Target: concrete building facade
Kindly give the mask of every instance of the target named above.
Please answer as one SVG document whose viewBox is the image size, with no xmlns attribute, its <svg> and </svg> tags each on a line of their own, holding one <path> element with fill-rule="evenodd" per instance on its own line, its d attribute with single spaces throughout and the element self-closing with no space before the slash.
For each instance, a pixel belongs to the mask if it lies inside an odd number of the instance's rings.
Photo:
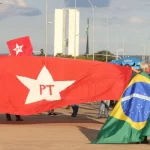
<svg viewBox="0 0 150 150">
<path fill-rule="evenodd" d="M 80 20 L 80 14 L 79 10 L 75 9 L 56 9 L 55 12 L 55 19 L 54 23 L 55 27 L 54 32 L 54 57 L 58 53 L 66 54 L 74 56 L 78 56 L 79 54 L 79 38 Z M 68 46 L 68 50 L 67 53 L 66 53 L 66 49 Z M 66 17 L 68 16 L 68 18 Z M 68 22 L 68 26 L 67 24 Z M 67 41 L 67 45 L 66 43 Z M 68 12 L 68 15 L 67 14 Z"/>
<path fill-rule="evenodd" d="M 79 35 L 80 19 L 80 12 L 76 9 L 69 9 L 69 26 L 68 41 L 69 41 L 68 44 L 68 55 L 77 56 L 79 55 Z"/>
<path fill-rule="evenodd" d="M 65 33 L 66 27 L 66 10 L 64 9 L 55 9 L 55 14 L 54 29 L 54 55 L 55 57 L 57 53 L 64 53 L 64 49 L 65 49 L 64 43 L 66 35 L 66 31 Z"/>
</svg>

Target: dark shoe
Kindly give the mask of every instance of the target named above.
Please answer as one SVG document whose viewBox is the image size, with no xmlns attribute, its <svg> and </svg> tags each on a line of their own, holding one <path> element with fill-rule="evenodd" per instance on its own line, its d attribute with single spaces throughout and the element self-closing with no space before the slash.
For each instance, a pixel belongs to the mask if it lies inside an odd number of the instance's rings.
<svg viewBox="0 0 150 150">
<path fill-rule="evenodd" d="M 23 119 L 21 118 L 17 118 L 16 121 L 23 121 Z"/>
<path fill-rule="evenodd" d="M 46 115 L 51 115 L 52 117 L 53 113 L 49 113 Z"/>
<path fill-rule="evenodd" d="M 71 117 L 76 117 L 77 115 L 76 114 L 72 114 Z"/>
<path fill-rule="evenodd" d="M 54 116 L 58 114 L 54 113 L 53 113 Z"/>
<path fill-rule="evenodd" d="M 141 144 L 149 144 L 149 141 L 147 140 L 143 140 L 145 141 L 141 141 Z"/>
<path fill-rule="evenodd" d="M 12 119 L 10 118 L 8 119 L 7 117 L 7 121 L 12 121 Z"/>
<path fill-rule="evenodd" d="M 58 114 L 55 113 L 49 113 L 46 115 L 54 116 Z"/>
<path fill-rule="evenodd" d="M 150 142 L 147 140 L 147 136 L 144 136 L 144 138 L 142 142 L 141 140 L 141 144 L 148 144 Z"/>
<path fill-rule="evenodd" d="M 98 116 L 98 119 L 101 119 L 102 117 L 103 116 Z"/>
</svg>

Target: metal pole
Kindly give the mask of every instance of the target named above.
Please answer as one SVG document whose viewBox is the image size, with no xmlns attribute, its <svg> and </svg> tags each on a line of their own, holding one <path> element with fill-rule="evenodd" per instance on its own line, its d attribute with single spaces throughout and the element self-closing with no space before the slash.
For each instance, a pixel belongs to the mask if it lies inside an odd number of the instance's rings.
<svg viewBox="0 0 150 150">
<path fill-rule="evenodd" d="M 117 61 L 119 57 L 118 51 L 117 49 Z"/>
<path fill-rule="evenodd" d="M 89 0 L 88 1 L 90 4 L 92 8 L 93 14 L 93 48 L 92 52 L 93 58 L 93 62 L 95 59 L 95 55 L 94 57 L 95 53 L 95 41 L 94 41 L 95 39 L 94 35 L 95 37 L 95 35 L 94 31 L 95 33 L 95 28 L 94 30 L 95 26 L 94 28 L 95 24 L 94 26 L 95 22 L 95 18 L 94 20 L 95 16 L 95 14 L 94 7 L 91 1 Z"/>
<path fill-rule="evenodd" d="M 150 47 L 149 39 L 148 37 L 148 51 Z M 150 60 L 150 56 L 148 54 L 148 63 Z"/>
<path fill-rule="evenodd" d="M 116 32 L 115 36 L 116 34 L 116 55 L 118 56 L 118 51 L 117 52 L 118 48 L 118 36 L 117 30 Z M 113 21 L 116 26 L 117 27 L 117 24 L 115 20 L 113 20 Z M 117 57 L 116 56 L 116 60 L 118 60 L 118 57 Z M 118 29 L 116 27 L 116 30 Z"/>
<path fill-rule="evenodd" d="M 123 37 L 123 59 L 124 57 L 124 35 Z"/>
<path fill-rule="evenodd" d="M 109 49 L 108 40 L 109 42 L 108 35 L 108 31 L 109 33 L 108 26 L 108 14 L 107 16 L 107 29 L 106 42 L 107 40 L 106 49 L 106 62 L 108 62 L 108 47 Z M 103 12 L 103 10 L 101 8 L 94 6 L 93 9 L 94 7 L 97 8 Z"/>
<path fill-rule="evenodd" d="M 117 53 L 118 46 L 118 35 L 116 31 L 116 51 Z M 118 60 L 118 57 L 115 58 Z M 117 54 L 117 55 L 118 55 L 119 54 Z"/>
<path fill-rule="evenodd" d="M 47 45 L 48 41 L 47 37 L 48 39 L 48 0 L 45 0 L 45 11 L 46 15 L 45 22 L 46 20 L 45 25 L 45 58 L 47 56 L 48 50 Z"/>
<path fill-rule="evenodd" d="M 95 11 L 93 6 L 92 5 L 93 15 L 93 62 L 95 59 L 95 42 L 94 44 L 95 40 Z"/>
<path fill-rule="evenodd" d="M 106 57 L 106 62 L 108 62 L 108 56 L 107 58 L 108 52 L 108 39 L 109 41 L 108 36 L 108 31 L 109 33 L 108 26 L 108 15 L 107 18 L 107 44 Z"/>
<path fill-rule="evenodd" d="M 108 13 L 107 16 L 107 43 L 106 47 L 107 51 L 109 47 L 109 33 L 108 22 L 109 24 Z M 121 57 L 118 56 L 118 35 L 116 30 L 116 47 L 117 59 Z M 93 7 L 97 8 L 103 12 L 104 11 L 100 8 L 95 6 Z M 105 53 L 107 54 L 106 57 L 106 61 L 108 61 L 108 57 L 107 56 L 108 56 L 108 52 Z M 112 20 L 116 26 L 117 26 L 117 25 L 116 21 L 112 19 Z M 124 57 L 124 54 L 123 55 Z"/>
<path fill-rule="evenodd" d="M 76 0 L 75 1 L 75 31 L 74 38 L 75 36 L 74 43 L 74 59 L 76 59 L 76 9 L 77 11 L 76 6 L 77 8 L 76 3 L 77 5 Z"/>
<path fill-rule="evenodd" d="M 146 54 L 146 45 L 144 43 L 144 63 L 146 60 L 146 56 L 145 58 Z"/>
</svg>

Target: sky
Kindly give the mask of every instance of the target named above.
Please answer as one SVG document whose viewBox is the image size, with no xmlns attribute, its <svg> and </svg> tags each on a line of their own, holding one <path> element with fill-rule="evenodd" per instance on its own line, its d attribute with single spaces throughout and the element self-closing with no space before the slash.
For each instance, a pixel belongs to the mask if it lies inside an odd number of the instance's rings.
<svg viewBox="0 0 150 150">
<path fill-rule="evenodd" d="M 94 11 L 95 12 L 94 21 L 95 34 L 94 38 L 95 52 L 108 49 L 115 54 L 118 49 L 124 49 L 124 53 L 127 55 L 140 55 L 144 54 L 144 49 L 147 56 L 150 54 L 150 37 L 149 33 L 150 27 L 150 0 L 91 0 L 92 4 L 95 6 Z M 24 36 L 29 35 L 35 52 L 42 48 L 45 49 L 45 0 L 0 0 L 1 4 L 0 5 L 0 53 L 9 53 L 6 42 L 12 39 Z M 87 18 L 91 19 L 90 20 L 89 37 L 90 35 L 90 51 L 92 54 L 92 49 L 93 39 L 92 35 L 93 31 L 93 27 L 92 23 L 93 19 L 93 13 L 92 8 L 88 0 L 77 0 L 77 6 L 80 11 L 80 54 L 84 54 L 86 47 L 86 28 Z M 75 0 L 48 0 L 48 21 L 53 22 L 52 24 L 48 24 L 48 53 L 53 55 L 54 43 L 54 9 L 65 8 L 65 7 L 70 8 L 74 7 Z M 108 28 L 108 34 L 106 33 Z M 107 22 L 107 17 L 108 19 L 108 25 Z"/>
</svg>

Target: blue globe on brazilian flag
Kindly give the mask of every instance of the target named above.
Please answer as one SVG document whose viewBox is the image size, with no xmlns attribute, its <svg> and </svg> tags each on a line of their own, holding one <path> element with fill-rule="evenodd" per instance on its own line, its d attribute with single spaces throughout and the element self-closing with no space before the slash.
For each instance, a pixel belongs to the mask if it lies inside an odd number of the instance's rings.
<svg viewBox="0 0 150 150">
<path fill-rule="evenodd" d="M 150 78 L 146 73 L 142 72 L 141 73 L 136 75 L 130 82 L 114 109 L 107 120 L 104 125 L 99 132 L 97 138 L 93 143 L 92 141 L 93 144 L 120 143 L 134 143 L 143 141 L 145 135 L 146 136 L 150 136 L 150 122 L 149 118 L 150 114 Z"/>
</svg>

